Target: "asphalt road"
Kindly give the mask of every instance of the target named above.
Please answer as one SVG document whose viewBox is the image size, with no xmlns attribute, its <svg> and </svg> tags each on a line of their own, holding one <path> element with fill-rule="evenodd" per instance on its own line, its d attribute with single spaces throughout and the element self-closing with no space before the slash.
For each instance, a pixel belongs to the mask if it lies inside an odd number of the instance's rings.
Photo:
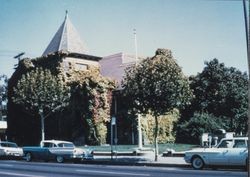
<svg viewBox="0 0 250 177">
<path fill-rule="evenodd" d="M 54 163 L 30 162 L 20 161 L 4 160 L 0 160 L 0 177 L 81 177 L 79 176 L 86 177 L 201 177 L 199 176 L 206 177 L 246 177 L 248 173 L 241 171 L 225 171 L 201 170 L 199 171 L 188 168 L 176 168 L 156 167 L 134 166 L 118 166 L 96 165 L 80 164 L 66 163 L 62 164 Z"/>
</svg>

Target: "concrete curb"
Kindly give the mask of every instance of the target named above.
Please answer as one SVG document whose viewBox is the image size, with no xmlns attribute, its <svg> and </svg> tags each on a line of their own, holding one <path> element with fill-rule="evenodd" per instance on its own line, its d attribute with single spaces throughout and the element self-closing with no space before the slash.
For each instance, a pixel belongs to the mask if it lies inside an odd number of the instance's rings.
<svg viewBox="0 0 250 177">
<path fill-rule="evenodd" d="M 136 151 L 130 152 L 115 152 L 114 150 L 113 155 L 116 156 L 114 155 L 121 156 L 143 156 L 147 154 L 149 152 L 138 151 L 137 153 Z M 172 152 L 174 153 L 168 152 L 163 152 L 162 156 L 165 157 L 183 157 L 185 156 L 185 152 Z M 110 156 L 111 154 L 111 152 L 104 152 L 98 151 L 94 151 L 94 156 Z"/>
<path fill-rule="evenodd" d="M 160 161 L 154 162 L 156 161 L 152 161 L 152 151 L 141 151 L 137 150 L 139 151 L 127 151 L 121 152 L 117 151 L 113 151 L 113 159 L 111 159 L 111 152 L 109 151 L 94 151 L 94 158 L 95 156 L 97 157 L 93 159 L 95 160 L 88 161 L 84 161 L 81 163 L 88 164 L 92 164 L 109 165 L 140 166 L 164 167 L 178 167 L 187 168 L 191 167 L 190 164 L 180 162 L 172 159 L 173 157 L 175 160 L 175 156 L 177 158 L 182 157 L 184 156 L 184 152 L 170 152 L 172 153 L 167 152 L 162 154 L 161 159 L 158 160 Z M 151 157 L 151 160 L 147 159 Z M 167 159 L 169 157 L 171 158 Z M 166 161 L 164 159 L 166 158 Z"/>
<path fill-rule="evenodd" d="M 133 161 L 123 161 L 114 159 L 112 160 L 102 160 L 94 159 L 96 160 L 87 161 L 83 161 L 82 164 L 89 164 L 106 165 L 113 165 L 130 166 L 143 166 L 160 167 L 176 167 L 188 168 L 192 167 L 188 164 L 175 164 L 156 162 L 149 162 Z"/>
</svg>

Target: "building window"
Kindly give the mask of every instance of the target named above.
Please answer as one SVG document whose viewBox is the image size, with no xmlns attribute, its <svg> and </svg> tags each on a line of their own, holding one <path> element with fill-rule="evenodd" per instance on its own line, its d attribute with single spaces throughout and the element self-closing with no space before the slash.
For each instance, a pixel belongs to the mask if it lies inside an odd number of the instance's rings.
<svg viewBox="0 0 250 177">
<path fill-rule="evenodd" d="M 76 69 L 79 70 L 87 70 L 88 69 L 88 65 L 80 63 L 76 63 Z"/>
</svg>

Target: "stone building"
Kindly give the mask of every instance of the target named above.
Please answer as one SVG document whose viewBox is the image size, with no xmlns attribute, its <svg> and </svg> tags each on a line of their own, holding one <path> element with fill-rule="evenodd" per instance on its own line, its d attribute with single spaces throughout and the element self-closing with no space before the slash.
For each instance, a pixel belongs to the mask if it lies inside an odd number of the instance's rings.
<svg viewBox="0 0 250 177">
<path fill-rule="evenodd" d="M 121 81 L 124 74 L 124 70 L 126 67 L 135 63 L 134 57 L 123 53 L 119 53 L 103 57 L 92 55 L 90 55 L 86 47 L 82 41 L 77 31 L 70 20 L 67 13 L 66 14 L 65 19 L 57 31 L 49 44 L 43 53 L 42 56 L 35 59 L 29 60 L 24 59 L 20 61 L 19 65 L 9 81 L 10 88 L 13 88 L 24 72 L 23 71 L 30 67 L 42 66 L 48 69 L 52 67 L 56 70 L 59 68 L 60 74 L 64 74 L 66 79 L 70 77 L 67 76 L 73 71 L 85 71 L 94 67 L 99 68 L 101 75 L 116 81 L 118 85 L 118 90 L 121 90 Z M 32 134 L 30 133 L 35 129 L 39 129 L 39 121 L 35 121 L 28 115 L 21 117 L 18 116 L 22 114 L 22 110 L 16 106 L 13 102 L 9 101 L 8 104 L 8 125 L 7 134 L 11 140 L 15 141 L 19 144 L 30 144 L 26 137 L 30 137 L 31 142 L 37 143 L 40 138 L 39 130 Z M 86 131 L 86 127 L 79 122 L 79 116 L 74 114 L 73 117 L 78 117 L 73 120 L 75 122 L 60 123 L 65 125 L 67 130 L 72 129 L 76 130 L 80 135 L 72 135 L 76 138 L 68 138 L 68 140 L 75 140 L 85 142 L 83 136 L 80 132 Z M 126 122 L 126 120 L 122 120 L 123 116 L 120 115 L 120 119 L 117 119 L 120 127 L 119 131 L 125 135 L 121 135 L 124 139 L 125 143 L 131 143 L 134 138 L 130 136 L 136 128 L 131 127 L 132 122 Z M 120 97 L 116 93 L 116 101 L 113 100 L 111 109 L 110 116 L 115 115 L 119 117 L 116 110 L 122 108 L 122 103 L 119 98 Z M 55 130 L 56 132 L 58 128 L 56 124 L 52 122 L 45 123 L 45 132 L 46 130 L 46 126 L 55 126 Z M 50 132 L 50 138 L 58 138 L 54 132 Z M 10 89 L 8 95 L 13 95 L 13 89 Z M 62 130 L 60 134 L 68 133 Z M 73 124 L 71 128 L 69 124 Z M 120 143 L 124 140 L 120 139 Z M 109 128 L 108 124 L 106 128 Z"/>
</svg>

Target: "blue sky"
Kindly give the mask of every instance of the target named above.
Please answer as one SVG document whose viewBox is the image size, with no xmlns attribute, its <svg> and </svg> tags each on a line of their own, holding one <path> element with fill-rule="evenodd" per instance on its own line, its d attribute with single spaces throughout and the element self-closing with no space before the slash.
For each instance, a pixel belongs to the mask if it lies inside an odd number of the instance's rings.
<svg viewBox="0 0 250 177">
<path fill-rule="evenodd" d="M 214 58 L 218 58 L 220 62 L 224 62 L 226 66 L 235 67 L 243 71 L 247 71 L 247 65 L 246 46 L 244 25 L 242 1 L 204 0 L 36 0 L 0 0 L 0 74 L 6 74 L 10 77 L 14 70 L 14 66 L 18 61 L 12 58 L 20 52 L 25 52 L 27 57 L 40 57 L 64 19 L 66 9 L 69 13 L 69 17 L 89 50 L 89 55 L 106 56 L 120 52 L 124 52 L 130 54 L 134 54 L 134 41 L 133 30 L 135 27 L 137 31 L 138 53 L 141 56 L 153 56 L 157 48 L 167 48 L 172 50 L 174 56 L 186 75 L 196 74 L 204 69 L 204 61 L 208 61 Z"/>
</svg>

